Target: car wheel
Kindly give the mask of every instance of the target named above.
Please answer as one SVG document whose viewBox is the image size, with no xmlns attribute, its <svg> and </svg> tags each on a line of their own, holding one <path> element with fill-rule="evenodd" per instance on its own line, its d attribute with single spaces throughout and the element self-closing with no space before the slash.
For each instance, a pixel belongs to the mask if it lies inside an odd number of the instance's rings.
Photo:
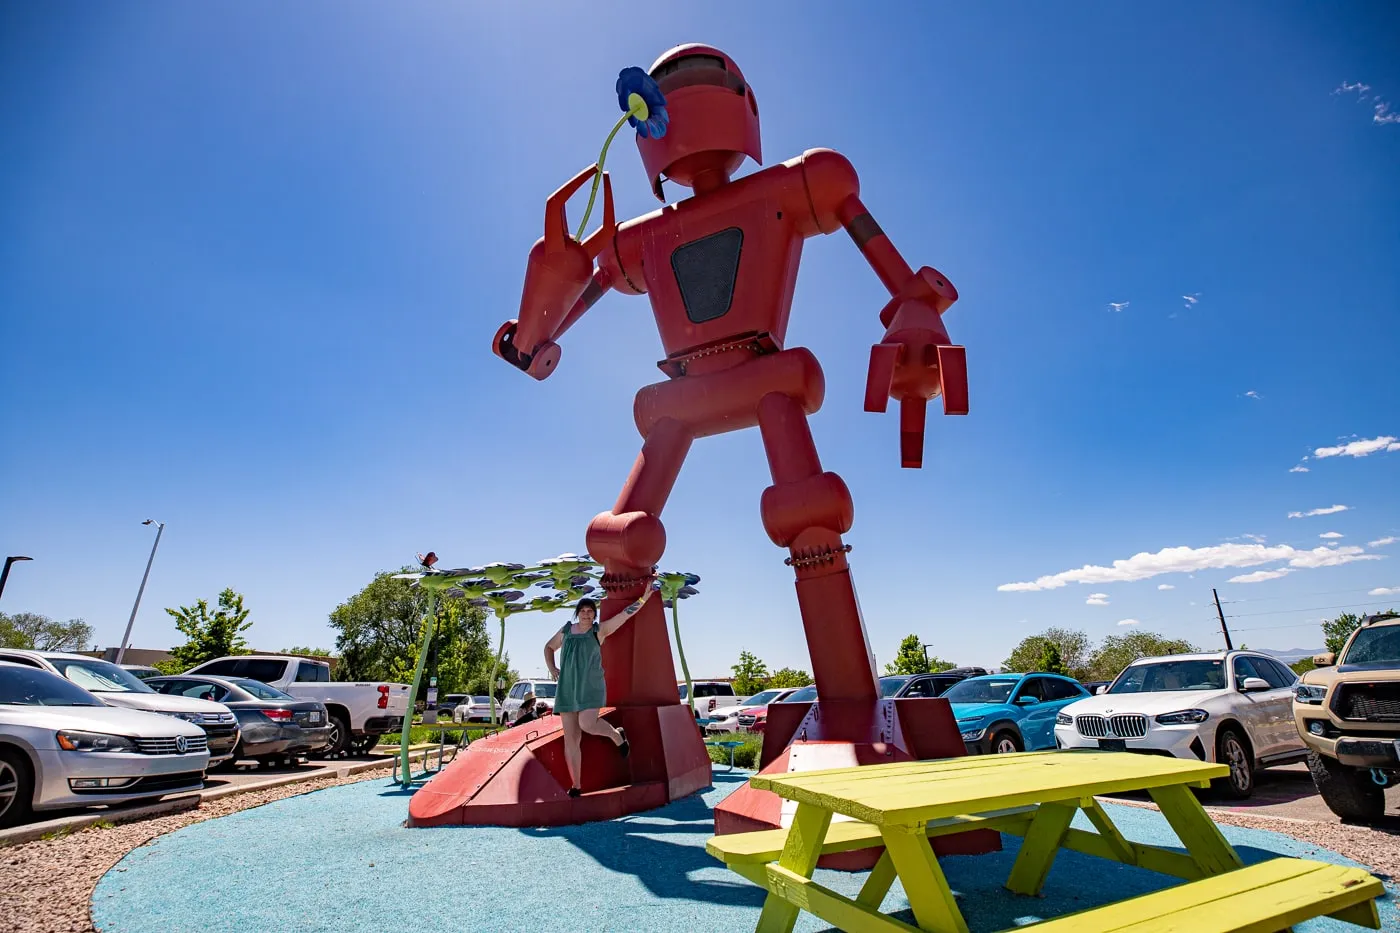
<svg viewBox="0 0 1400 933">
<path fill-rule="evenodd" d="M 1023 751 L 1022 741 L 1016 733 L 1010 730 L 1004 730 L 995 734 L 991 743 L 991 751 L 995 754 L 1013 753 Z"/>
<path fill-rule="evenodd" d="M 353 753 L 357 755 L 363 755 L 367 754 L 378 745 L 381 737 L 378 735 L 364 735 L 355 737 L 352 741 L 351 748 Z"/>
<path fill-rule="evenodd" d="M 340 716 L 332 714 L 329 718 L 330 732 L 327 738 L 327 746 L 318 754 L 324 758 L 332 758 L 339 757 L 347 752 L 353 739 L 348 723 Z"/>
<path fill-rule="evenodd" d="M 1367 770 L 1353 768 L 1310 750 L 1307 761 L 1316 789 L 1329 809 L 1345 822 L 1374 823 L 1384 815 L 1385 802 L 1383 788 L 1372 781 Z"/>
<path fill-rule="evenodd" d="M 0 828 L 17 825 L 28 820 L 32 814 L 32 802 L 34 787 L 29 763 L 20 752 L 0 747 Z"/>
<path fill-rule="evenodd" d="M 1226 728 L 1217 735 L 1216 762 L 1228 765 L 1230 771 L 1229 775 L 1218 783 L 1219 788 L 1230 797 L 1237 799 L 1245 799 L 1252 795 L 1254 787 L 1254 764 L 1252 755 L 1247 744 L 1234 728 Z"/>
</svg>

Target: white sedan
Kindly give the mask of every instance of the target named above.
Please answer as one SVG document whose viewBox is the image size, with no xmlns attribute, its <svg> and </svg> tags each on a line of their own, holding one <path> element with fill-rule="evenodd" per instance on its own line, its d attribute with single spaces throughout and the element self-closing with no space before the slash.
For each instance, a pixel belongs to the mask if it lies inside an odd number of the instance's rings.
<svg viewBox="0 0 1400 933">
<path fill-rule="evenodd" d="M 739 717 L 742 713 L 751 715 L 766 708 L 769 703 L 780 702 L 794 692 L 796 688 L 778 688 L 763 691 L 751 697 L 741 706 L 732 706 L 717 710 L 711 714 L 705 728 L 705 733 L 711 735 L 737 733 L 739 729 Z"/>
<path fill-rule="evenodd" d="M 1292 721 L 1292 698 L 1297 676 L 1278 660 L 1256 652 L 1230 651 L 1215 653 L 1144 658 L 1130 664 L 1103 693 L 1069 704 L 1058 713 L 1054 730 L 1057 748 L 1092 748 L 1157 754 L 1229 764 L 1230 774 L 1221 787 L 1236 798 L 1252 794 L 1256 769 L 1303 760 L 1307 751 Z"/>
<path fill-rule="evenodd" d="M 200 790 L 209 760 L 204 729 L 171 716 L 107 706 L 93 694 L 48 671 L 0 662 L 0 828 L 29 820 L 32 811 L 126 802 Z"/>
</svg>

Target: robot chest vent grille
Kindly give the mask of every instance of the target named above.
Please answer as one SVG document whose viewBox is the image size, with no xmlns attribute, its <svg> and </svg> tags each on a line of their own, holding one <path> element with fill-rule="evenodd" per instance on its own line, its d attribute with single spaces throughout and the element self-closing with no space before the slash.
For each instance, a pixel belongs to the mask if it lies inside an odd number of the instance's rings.
<svg viewBox="0 0 1400 933">
<path fill-rule="evenodd" d="M 672 252 L 671 263 L 689 320 L 696 325 L 720 318 L 729 311 L 732 303 L 743 242 L 743 231 L 737 227 L 731 227 L 678 247 Z"/>
</svg>

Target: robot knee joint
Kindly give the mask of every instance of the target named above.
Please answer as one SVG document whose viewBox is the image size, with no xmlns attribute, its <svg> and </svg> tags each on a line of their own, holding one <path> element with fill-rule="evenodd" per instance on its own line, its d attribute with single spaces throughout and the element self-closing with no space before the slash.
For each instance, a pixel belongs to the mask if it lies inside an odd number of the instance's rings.
<svg viewBox="0 0 1400 933">
<path fill-rule="evenodd" d="M 637 568 L 650 568 L 658 562 L 665 549 L 665 534 L 663 525 L 658 518 L 646 512 L 637 511 L 620 514 L 609 512 L 601 513 L 593 519 L 587 530 L 586 541 L 590 556 L 606 564 L 620 564 Z"/>
<path fill-rule="evenodd" d="M 803 531 L 813 528 L 822 528 L 839 535 L 848 531 L 853 523 L 853 502 L 849 491 L 843 480 L 836 473 L 827 472 L 811 476 L 796 482 L 770 486 L 762 493 L 761 512 L 765 529 L 776 545 L 789 547 Z"/>
</svg>

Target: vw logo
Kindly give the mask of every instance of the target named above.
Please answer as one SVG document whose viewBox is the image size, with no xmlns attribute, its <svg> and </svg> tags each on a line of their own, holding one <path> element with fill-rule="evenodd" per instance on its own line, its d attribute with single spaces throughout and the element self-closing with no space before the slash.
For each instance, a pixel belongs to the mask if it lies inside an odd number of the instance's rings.
<svg viewBox="0 0 1400 933">
<path fill-rule="evenodd" d="M 188 749 L 188 741 L 184 735 L 177 735 L 175 739 L 175 749 L 177 753 L 182 754 L 186 753 Z"/>
</svg>

